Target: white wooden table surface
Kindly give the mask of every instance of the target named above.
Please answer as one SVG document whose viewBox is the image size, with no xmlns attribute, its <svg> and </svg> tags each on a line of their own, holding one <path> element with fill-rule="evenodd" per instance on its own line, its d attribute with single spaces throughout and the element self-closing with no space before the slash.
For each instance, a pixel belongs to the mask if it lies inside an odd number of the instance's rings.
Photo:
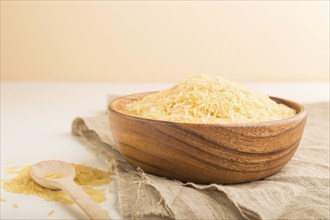
<svg viewBox="0 0 330 220">
<path fill-rule="evenodd" d="M 12 177 L 5 172 L 7 167 L 34 163 L 42 160 L 53 159 L 64 160 L 70 162 L 82 163 L 102 169 L 107 169 L 104 158 L 92 156 L 91 152 L 79 143 L 77 139 L 69 133 L 72 120 L 78 116 L 92 116 L 106 110 L 106 99 L 109 94 L 123 95 L 132 93 L 157 90 L 169 87 L 171 83 L 78 83 L 56 82 L 25 82 L 1 81 L 1 179 Z M 8 193 L 1 189 L 1 198 L 7 201 L 1 203 L 1 219 L 79 219 L 86 217 L 76 206 L 68 206 L 55 202 L 49 202 L 35 196 Z M 323 101 L 329 101 L 329 82 L 290 82 L 278 83 L 242 83 L 251 88 L 256 89 L 270 95 L 290 99 L 302 103 L 309 103 Z M 108 209 L 114 219 L 119 219 L 120 215 L 117 208 L 116 185 L 114 181 L 105 187 L 113 190 L 113 194 L 108 194 L 106 202 L 101 203 L 102 208 Z M 52 210 L 56 210 L 54 214 L 48 217 L 48 213 Z M 17 204 L 18 208 L 13 208 L 12 204 Z"/>
</svg>

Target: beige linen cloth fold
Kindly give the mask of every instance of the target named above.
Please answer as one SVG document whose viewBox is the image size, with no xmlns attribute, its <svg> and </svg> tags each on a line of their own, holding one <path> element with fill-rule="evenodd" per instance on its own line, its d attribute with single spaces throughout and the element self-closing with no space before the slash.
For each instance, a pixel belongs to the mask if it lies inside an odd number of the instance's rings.
<svg viewBox="0 0 330 220">
<path fill-rule="evenodd" d="M 278 173 L 262 180 L 248 183 L 232 185 L 222 185 L 218 184 L 202 185 L 191 183 L 184 183 L 148 174 L 130 167 L 121 157 L 119 153 L 113 148 L 114 144 L 109 126 L 108 118 L 105 114 L 101 116 L 76 118 L 72 124 L 72 134 L 79 136 L 83 143 L 107 157 L 112 165 L 114 176 L 117 181 L 118 187 L 119 211 L 125 217 L 141 217 L 149 215 L 163 216 L 175 219 L 306 219 L 330 219 L 329 202 L 329 174 L 329 103 L 307 104 L 308 118 L 302 141 L 296 153 L 289 163 Z"/>
</svg>

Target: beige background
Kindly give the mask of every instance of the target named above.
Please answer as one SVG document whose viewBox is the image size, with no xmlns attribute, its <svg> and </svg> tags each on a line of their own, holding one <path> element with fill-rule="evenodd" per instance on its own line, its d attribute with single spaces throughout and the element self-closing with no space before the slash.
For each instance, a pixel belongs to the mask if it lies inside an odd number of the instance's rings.
<svg viewBox="0 0 330 220">
<path fill-rule="evenodd" d="M 230 79 L 255 81 L 266 80 L 329 80 L 329 1 L 283 1 L 239 2 L 217 1 L 205 2 L 191 1 L 168 2 L 145 1 L 120 2 L 112 1 L 1 1 L 1 79 L 12 80 L 80 80 L 105 81 L 175 81 L 180 80 L 192 74 L 202 73 L 217 74 Z"/>
</svg>

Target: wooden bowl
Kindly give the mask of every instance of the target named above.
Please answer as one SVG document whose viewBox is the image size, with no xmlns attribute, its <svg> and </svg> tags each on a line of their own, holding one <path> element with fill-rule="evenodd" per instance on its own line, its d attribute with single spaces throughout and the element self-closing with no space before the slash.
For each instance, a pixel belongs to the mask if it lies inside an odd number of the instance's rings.
<svg viewBox="0 0 330 220">
<path fill-rule="evenodd" d="M 204 184 L 217 183 L 225 184 L 246 182 L 261 179 L 278 172 L 293 156 L 301 139 L 307 117 L 307 113 L 303 106 L 295 102 L 275 97 L 270 97 L 278 103 L 282 103 L 296 110 L 297 114 L 291 118 L 268 122 L 249 124 L 199 124 L 172 122 L 140 118 L 123 114 L 118 111 L 126 104 L 139 99 L 151 93 L 139 93 L 118 98 L 109 103 L 109 115 L 110 125 L 117 148 L 128 163 L 134 167 L 139 167 L 147 173 L 187 182 L 191 182 Z"/>
</svg>

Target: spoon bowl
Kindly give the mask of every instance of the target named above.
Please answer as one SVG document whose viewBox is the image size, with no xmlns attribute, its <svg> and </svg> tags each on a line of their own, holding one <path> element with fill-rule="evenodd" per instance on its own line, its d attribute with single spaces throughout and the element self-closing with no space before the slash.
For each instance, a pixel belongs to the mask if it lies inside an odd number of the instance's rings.
<svg viewBox="0 0 330 220">
<path fill-rule="evenodd" d="M 60 189 L 59 184 L 59 180 L 60 182 L 62 178 L 68 179 L 73 181 L 76 175 L 76 172 L 74 166 L 66 162 L 62 161 L 52 160 L 47 160 L 49 161 L 44 161 L 34 164 L 31 169 L 30 173 L 32 178 L 40 185 L 46 188 L 53 189 Z M 63 177 L 59 178 L 49 178 L 45 177 L 50 173 L 63 174 Z"/>
</svg>

